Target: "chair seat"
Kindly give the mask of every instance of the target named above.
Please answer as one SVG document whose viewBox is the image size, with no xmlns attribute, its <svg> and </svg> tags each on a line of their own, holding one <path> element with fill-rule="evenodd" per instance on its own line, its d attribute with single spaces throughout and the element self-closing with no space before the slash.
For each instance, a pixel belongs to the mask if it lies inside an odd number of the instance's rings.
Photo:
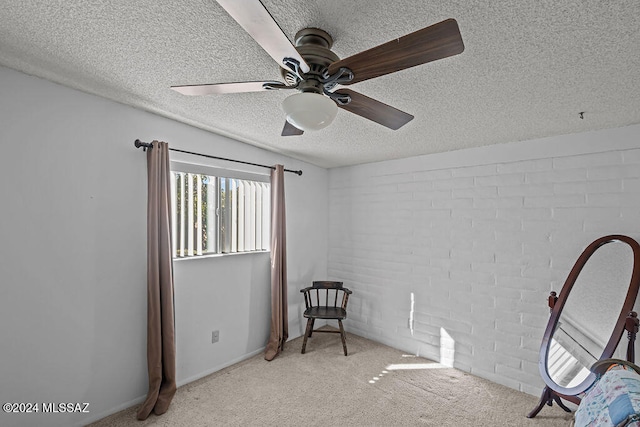
<svg viewBox="0 0 640 427">
<path fill-rule="evenodd" d="M 311 307 L 304 311 L 303 316 L 307 318 L 332 319 L 345 319 L 347 316 L 346 310 L 340 307 L 331 307 L 317 306 L 315 307 Z"/>
</svg>

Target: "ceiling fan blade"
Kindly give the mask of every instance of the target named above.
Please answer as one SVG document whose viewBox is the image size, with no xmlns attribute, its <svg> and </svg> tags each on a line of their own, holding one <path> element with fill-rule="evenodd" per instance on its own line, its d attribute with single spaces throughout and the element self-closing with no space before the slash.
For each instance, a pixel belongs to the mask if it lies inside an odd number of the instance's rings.
<svg viewBox="0 0 640 427">
<path fill-rule="evenodd" d="M 349 89 L 340 89 L 333 92 L 338 94 L 347 95 L 352 99 L 347 105 L 336 104 L 341 108 L 394 130 L 396 130 L 403 126 L 414 118 L 414 116 L 371 98 Z"/>
<path fill-rule="evenodd" d="M 299 129 L 291 124 L 287 121 L 285 121 L 285 124 L 282 131 L 281 136 L 292 136 L 301 135 L 305 132 L 304 131 Z"/>
<path fill-rule="evenodd" d="M 333 76 L 342 66 L 351 70 L 354 75 L 353 80 L 340 84 L 347 85 L 377 77 L 458 54 L 463 52 L 464 46 L 457 22 L 453 19 L 449 19 L 412 33 L 333 63 L 328 68 L 328 73 Z"/>
<path fill-rule="evenodd" d="M 252 92 L 256 92 L 268 90 L 272 90 L 273 87 L 285 86 L 284 83 L 273 81 L 268 82 L 256 81 L 254 82 L 246 82 L 224 83 L 213 84 L 193 85 L 171 86 L 172 89 L 184 95 L 195 96 L 217 94 Z M 273 86 L 271 88 L 266 88 L 264 84 Z"/>
<path fill-rule="evenodd" d="M 242 28 L 281 66 L 285 66 L 284 59 L 289 58 L 295 59 L 299 63 L 300 69 L 303 73 L 307 73 L 310 69 L 308 65 L 284 33 L 268 11 L 259 0 L 216 0 Z"/>
</svg>

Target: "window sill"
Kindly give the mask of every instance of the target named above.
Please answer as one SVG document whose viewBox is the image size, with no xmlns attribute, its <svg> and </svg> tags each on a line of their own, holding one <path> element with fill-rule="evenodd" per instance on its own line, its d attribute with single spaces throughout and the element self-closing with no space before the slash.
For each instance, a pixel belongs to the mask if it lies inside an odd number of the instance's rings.
<svg viewBox="0 0 640 427">
<path fill-rule="evenodd" d="M 261 254 L 270 253 L 270 250 L 262 250 L 258 251 L 253 251 L 230 253 L 221 253 L 211 254 L 192 256 L 172 258 L 173 262 L 179 261 L 179 262 L 187 260 L 201 259 L 212 258 L 219 258 L 231 256 L 235 256 L 257 254 Z"/>
</svg>

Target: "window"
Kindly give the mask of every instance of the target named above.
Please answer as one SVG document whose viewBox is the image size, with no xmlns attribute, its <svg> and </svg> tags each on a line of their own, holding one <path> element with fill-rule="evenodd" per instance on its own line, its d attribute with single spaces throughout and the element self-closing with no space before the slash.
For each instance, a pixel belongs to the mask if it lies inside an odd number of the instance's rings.
<svg viewBox="0 0 640 427">
<path fill-rule="evenodd" d="M 270 237 L 270 185 L 265 176 L 232 172 L 172 162 L 171 184 L 172 188 L 172 220 L 173 258 L 181 258 L 211 254 L 265 251 L 269 249 Z M 234 177 L 224 177 L 229 174 Z"/>
</svg>

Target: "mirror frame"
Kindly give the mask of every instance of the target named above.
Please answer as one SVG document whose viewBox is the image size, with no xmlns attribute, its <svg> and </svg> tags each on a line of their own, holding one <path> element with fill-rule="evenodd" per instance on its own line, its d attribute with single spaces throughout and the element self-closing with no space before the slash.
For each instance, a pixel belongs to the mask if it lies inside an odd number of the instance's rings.
<svg viewBox="0 0 640 427">
<path fill-rule="evenodd" d="M 615 351 L 623 335 L 627 316 L 632 311 L 636 301 L 640 284 L 640 245 L 632 238 L 622 235 L 609 235 L 597 239 L 588 246 L 584 250 L 575 263 L 567 278 L 553 307 L 541 344 L 539 358 L 539 368 L 541 376 L 548 387 L 564 398 L 575 403 L 580 403 L 577 399 L 571 397 L 580 394 L 590 387 L 596 379 L 596 375 L 591 372 L 579 385 L 569 388 L 560 386 L 551 379 L 547 369 L 547 358 L 552 337 L 563 309 L 571 290 L 584 266 L 592 255 L 601 247 L 611 242 L 623 242 L 630 246 L 633 252 L 633 268 L 627 293 L 621 310 L 610 337 L 601 355 L 599 360 L 610 358 Z M 604 295 L 607 290 L 603 290 Z"/>
</svg>

